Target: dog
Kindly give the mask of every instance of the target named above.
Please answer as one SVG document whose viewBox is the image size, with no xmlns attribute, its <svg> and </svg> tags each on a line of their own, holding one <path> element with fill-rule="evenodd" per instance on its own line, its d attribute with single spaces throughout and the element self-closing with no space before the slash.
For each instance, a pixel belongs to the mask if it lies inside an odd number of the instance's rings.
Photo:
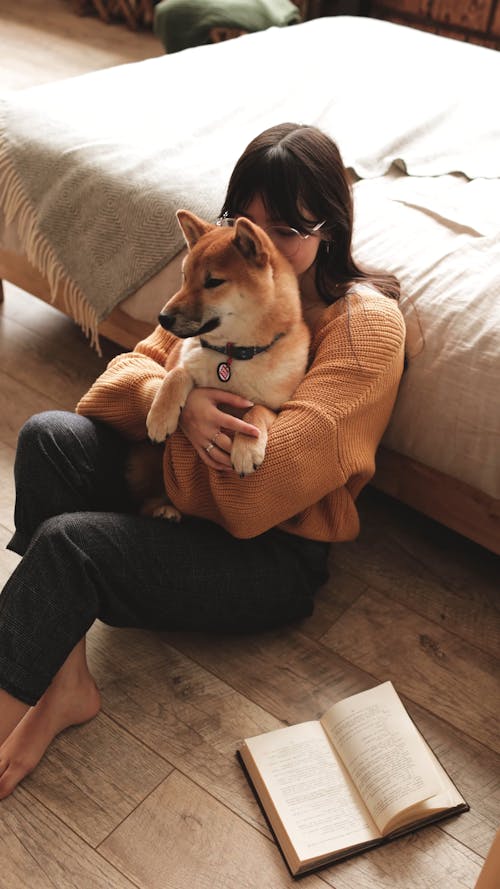
<svg viewBox="0 0 500 889">
<path fill-rule="evenodd" d="M 212 225 L 186 210 L 178 210 L 176 215 L 188 247 L 183 266 L 183 281 L 180 290 L 166 303 L 159 316 L 159 323 L 181 340 L 172 367 L 172 354 L 168 362 L 169 369 L 153 400 L 146 422 L 149 439 L 153 443 L 163 443 L 177 428 L 181 411 L 192 388 L 198 386 L 226 389 L 250 400 L 254 404 L 244 415 L 244 419 L 259 429 L 258 439 L 236 433 L 232 442 L 231 465 L 241 477 L 252 474 L 264 461 L 269 429 L 281 405 L 291 397 L 304 375 L 308 362 L 310 335 L 302 316 L 300 295 L 297 278 L 287 259 L 280 253 L 264 230 L 246 218 L 239 218 L 232 228 Z M 129 463 L 128 479 L 133 493 L 143 501 L 142 513 L 179 521 L 180 513 L 166 500 L 158 451 L 141 447 Z"/>
</svg>

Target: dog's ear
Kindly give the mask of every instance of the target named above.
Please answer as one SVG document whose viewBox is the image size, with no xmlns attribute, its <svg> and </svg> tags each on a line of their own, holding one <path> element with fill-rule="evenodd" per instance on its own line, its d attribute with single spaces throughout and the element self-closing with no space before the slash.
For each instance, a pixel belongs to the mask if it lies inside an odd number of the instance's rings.
<svg viewBox="0 0 500 889">
<path fill-rule="evenodd" d="M 184 235 L 188 248 L 191 249 L 204 234 L 211 230 L 213 226 L 198 217 L 194 214 L 186 210 L 181 209 L 176 212 L 177 219 Z"/>
<path fill-rule="evenodd" d="M 243 217 L 236 220 L 235 229 L 234 244 L 247 261 L 261 268 L 265 266 L 269 260 L 269 252 L 265 243 L 266 237 L 260 228 L 249 220 Z"/>
</svg>

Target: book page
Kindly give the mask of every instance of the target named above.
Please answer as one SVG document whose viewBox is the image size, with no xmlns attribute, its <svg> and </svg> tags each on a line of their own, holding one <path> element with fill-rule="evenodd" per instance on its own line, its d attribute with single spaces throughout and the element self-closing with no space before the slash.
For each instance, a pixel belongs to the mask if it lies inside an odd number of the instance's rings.
<svg viewBox="0 0 500 889">
<path fill-rule="evenodd" d="M 385 831 L 391 832 L 419 820 L 428 817 L 437 812 L 455 808 L 459 806 L 467 806 L 466 802 L 431 749 L 427 749 L 435 770 L 440 789 L 437 794 L 432 796 L 413 807 L 406 809 L 404 814 L 395 816 L 386 826 Z"/>
<path fill-rule="evenodd" d="M 391 683 L 387 682 L 374 688 L 351 697 L 334 705 L 321 720 L 338 751 L 380 831 L 384 832 L 389 823 L 398 813 L 437 794 L 442 788 L 429 749 L 411 720 Z"/>
<path fill-rule="evenodd" d="M 271 797 L 286 832 L 300 860 L 306 860 L 380 838 L 379 832 L 338 756 L 319 722 L 309 722 L 288 727 L 246 740 L 245 744 Z M 244 761 L 249 766 L 246 750 L 241 750 Z"/>
</svg>

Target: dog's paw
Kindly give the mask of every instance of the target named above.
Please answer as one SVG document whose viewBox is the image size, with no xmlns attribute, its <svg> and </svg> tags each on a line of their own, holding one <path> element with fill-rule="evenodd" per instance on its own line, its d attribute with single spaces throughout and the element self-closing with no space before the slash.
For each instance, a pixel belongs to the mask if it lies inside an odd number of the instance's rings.
<svg viewBox="0 0 500 889">
<path fill-rule="evenodd" d="M 169 412 L 161 411 L 153 404 L 146 418 L 146 426 L 149 439 L 155 443 L 160 443 L 164 441 L 176 430 L 178 423 L 179 412 Z"/>
<path fill-rule="evenodd" d="M 165 496 L 154 496 L 146 499 L 142 502 L 140 509 L 140 514 L 144 516 L 167 519 L 172 522 L 179 522 L 181 519 L 181 514 L 173 504 L 168 501 Z"/>
<path fill-rule="evenodd" d="M 152 512 L 152 517 L 158 518 L 165 519 L 173 523 L 179 523 L 181 520 L 181 514 L 173 505 L 169 504 L 165 504 L 155 508 Z"/>
<path fill-rule="evenodd" d="M 242 436 L 236 436 L 233 442 L 231 453 L 231 460 L 233 468 L 241 477 L 249 475 L 259 468 L 264 459 L 265 453 L 265 445 L 259 438 L 250 440 L 246 437 Z"/>
</svg>

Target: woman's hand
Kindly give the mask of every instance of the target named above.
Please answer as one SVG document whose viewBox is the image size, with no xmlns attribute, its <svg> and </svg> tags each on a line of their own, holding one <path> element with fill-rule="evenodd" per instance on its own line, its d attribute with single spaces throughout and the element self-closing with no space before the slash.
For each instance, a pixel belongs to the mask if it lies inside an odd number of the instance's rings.
<svg viewBox="0 0 500 889">
<path fill-rule="evenodd" d="M 242 414 L 252 406 L 252 402 L 237 395 L 214 388 L 194 388 L 189 395 L 180 417 L 180 426 L 202 460 L 208 467 L 221 471 L 232 471 L 230 454 L 233 436 L 238 432 L 254 437 L 258 437 L 259 431 L 256 426 L 249 424 L 233 415 L 233 412 Z M 224 405 L 228 412 L 220 409 L 219 405 Z"/>
</svg>

